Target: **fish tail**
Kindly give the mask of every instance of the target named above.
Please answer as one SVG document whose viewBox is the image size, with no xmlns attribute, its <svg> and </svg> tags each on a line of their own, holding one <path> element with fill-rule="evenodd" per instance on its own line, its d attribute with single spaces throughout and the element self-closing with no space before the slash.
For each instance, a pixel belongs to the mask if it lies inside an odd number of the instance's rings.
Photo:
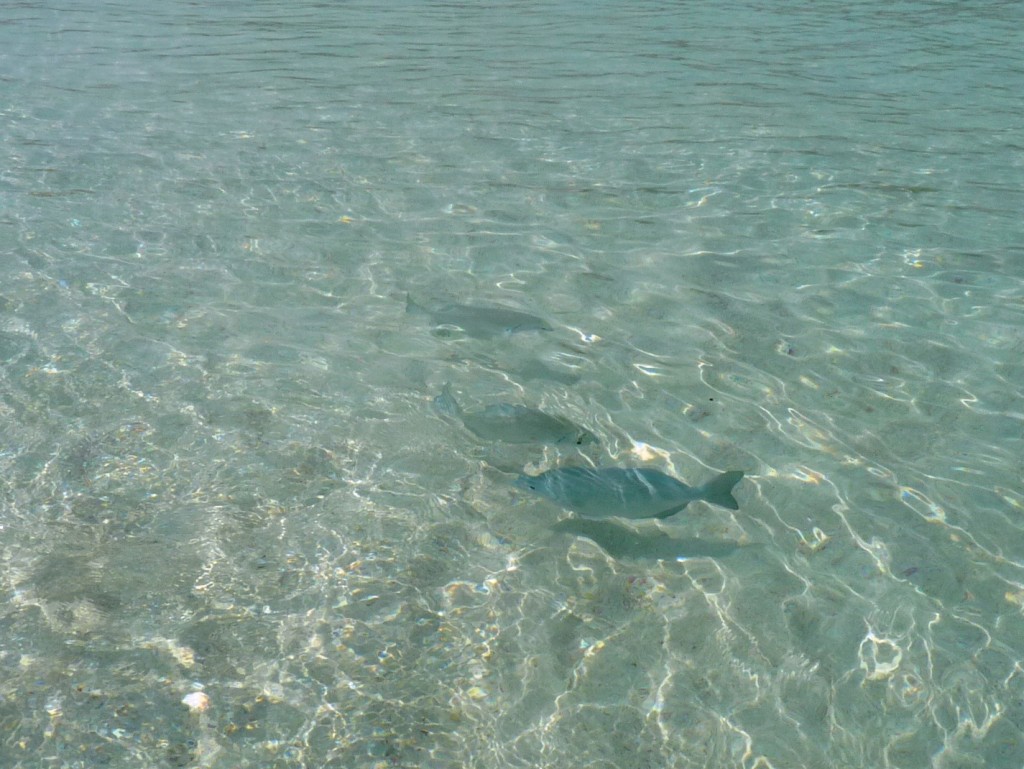
<svg viewBox="0 0 1024 769">
<path fill-rule="evenodd" d="M 743 471 L 729 471 L 721 474 L 704 485 L 700 489 L 700 498 L 710 503 L 733 510 L 739 510 L 739 504 L 732 494 L 732 490 L 744 476 Z"/>
<path fill-rule="evenodd" d="M 457 402 L 451 392 L 449 383 L 444 383 L 440 394 L 434 398 L 433 403 L 435 409 L 443 416 L 459 418 L 461 410 Z"/>
<path fill-rule="evenodd" d="M 408 291 L 406 294 L 406 312 L 413 314 L 426 314 L 428 311 L 423 307 L 414 301 Z"/>
</svg>

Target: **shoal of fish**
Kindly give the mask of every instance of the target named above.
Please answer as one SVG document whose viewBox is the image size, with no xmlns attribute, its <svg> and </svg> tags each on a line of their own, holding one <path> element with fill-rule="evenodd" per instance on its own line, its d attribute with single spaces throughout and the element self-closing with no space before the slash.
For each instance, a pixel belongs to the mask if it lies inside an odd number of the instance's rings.
<svg viewBox="0 0 1024 769">
<path fill-rule="evenodd" d="M 732 492 L 745 475 L 739 470 L 724 472 L 698 486 L 690 486 L 654 468 L 598 467 L 559 467 L 534 476 L 522 474 L 513 482 L 516 487 L 549 500 L 587 521 L 615 518 L 635 519 L 666 518 L 680 512 L 690 503 L 699 500 L 733 510 L 740 508 Z M 534 443 L 560 445 L 583 445 L 597 440 L 593 434 L 568 419 L 525 406 L 505 403 L 493 404 L 479 410 L 462 410 L 447 383 L 433 401 L 436 411 L 447 419 L 459 422 L 472 434 L 484 440 L 512 443 Z M 488 339 L 517 333 L 550 331 L 553 327 L 541 318 L 510 308 L 449 303 L 427 308 L 407 297 L 407 310 L 411 313 L 426 315 L 437 331 L 460 331 L 469 337 Z M 592 539 L 613 542 L 608 529 L 588 528 L 579 523 L 561 523 L 559 530 L 575 532 Z M 620 533 L 617 538 L 620 543 L 633 541 Z"/>
</svg>

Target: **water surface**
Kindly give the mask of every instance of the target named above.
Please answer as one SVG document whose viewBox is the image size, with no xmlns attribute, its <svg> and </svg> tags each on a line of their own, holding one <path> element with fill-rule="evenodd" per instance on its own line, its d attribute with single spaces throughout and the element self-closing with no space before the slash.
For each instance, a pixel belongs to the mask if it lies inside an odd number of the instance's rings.
<svg viewBox="0 0 1024 769">
<path fill-rule="evenodd" d="M 957 767 L 1019 764 L 1024 725 L 1023 258 L 1024 142 L 1019 117 L 1024 12 L 1014 3 L 439 3 L 169 3 L 10 4 L 0 25 L 0 421 L 0 681 L 0 763 L 6 766 L 353 767 Z M 590 530 L 511 485 L 517 474 L 573 464 L 651 466 L 693 485 L 723 470 L 744 470 L 737 513 L 695 502 L 674 519 Z M 431 401 L 449 381 L 467 410 L 508 402 L 570 419 L 597 438 L 586 446 L 492 445 L 436 414 Z M 492 306 L 541 318 L 550 329 L 485 337 L 405 311 L 408 295 L 431 305 Z M 181 703 L 195 691 L 209 697 L 206 709 Z"/>
</svg>

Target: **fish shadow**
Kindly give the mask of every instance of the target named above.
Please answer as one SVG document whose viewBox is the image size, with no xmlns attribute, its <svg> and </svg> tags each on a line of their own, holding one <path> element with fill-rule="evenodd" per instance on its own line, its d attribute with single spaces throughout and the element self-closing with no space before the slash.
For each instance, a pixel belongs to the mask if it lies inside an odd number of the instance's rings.
<svg viewBox="0 0 1024 769">
<path fill-rule="evenodd" d="M 696 558 L 721 558 L 729 555 L 744 547 L 734 542 L 675 537 L 660 530 L 642 531 L 606 521 L 570 517 L 561 520 L 550 527 L 552 531 L 590 539 L 616 559 L 641 560 L 669 560 L 680 561 Z"/>
</svg>

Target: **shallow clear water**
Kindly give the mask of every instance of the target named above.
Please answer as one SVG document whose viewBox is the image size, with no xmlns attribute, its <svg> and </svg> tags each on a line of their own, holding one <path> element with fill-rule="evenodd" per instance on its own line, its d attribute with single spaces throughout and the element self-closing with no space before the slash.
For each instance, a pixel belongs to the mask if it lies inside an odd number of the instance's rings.
<svg viewBox="0 0 1024 769">
<path fill-rule="evenodd" d="M 0 761 L 4 766 L 405 767 L 961 767 L 1018 765 L 1024 750 L 1024 363 L 1024 134 L 1020 122 L 1024 9 L 1004 2 L 728 3 L 186 3 L 7 4 L 0 27 L 0 422 Z M 589 529 L 511 484 L 518 473 L 584 463 L 657 467 L 695 485 L 726 469 L 744 469 L 738 512 L 696 503 L 672 518 Z M 483 440 L 431 406 L 446 381 L 467 411 L 502 402 L 542 408 L 592 432 L 598 443 L 535 445 Z M 541 317 L 552 330 L 484 336 L 407 310 L 407 297 L 434 309 L 447 302 L 502 306 Z"/>
</svg>

